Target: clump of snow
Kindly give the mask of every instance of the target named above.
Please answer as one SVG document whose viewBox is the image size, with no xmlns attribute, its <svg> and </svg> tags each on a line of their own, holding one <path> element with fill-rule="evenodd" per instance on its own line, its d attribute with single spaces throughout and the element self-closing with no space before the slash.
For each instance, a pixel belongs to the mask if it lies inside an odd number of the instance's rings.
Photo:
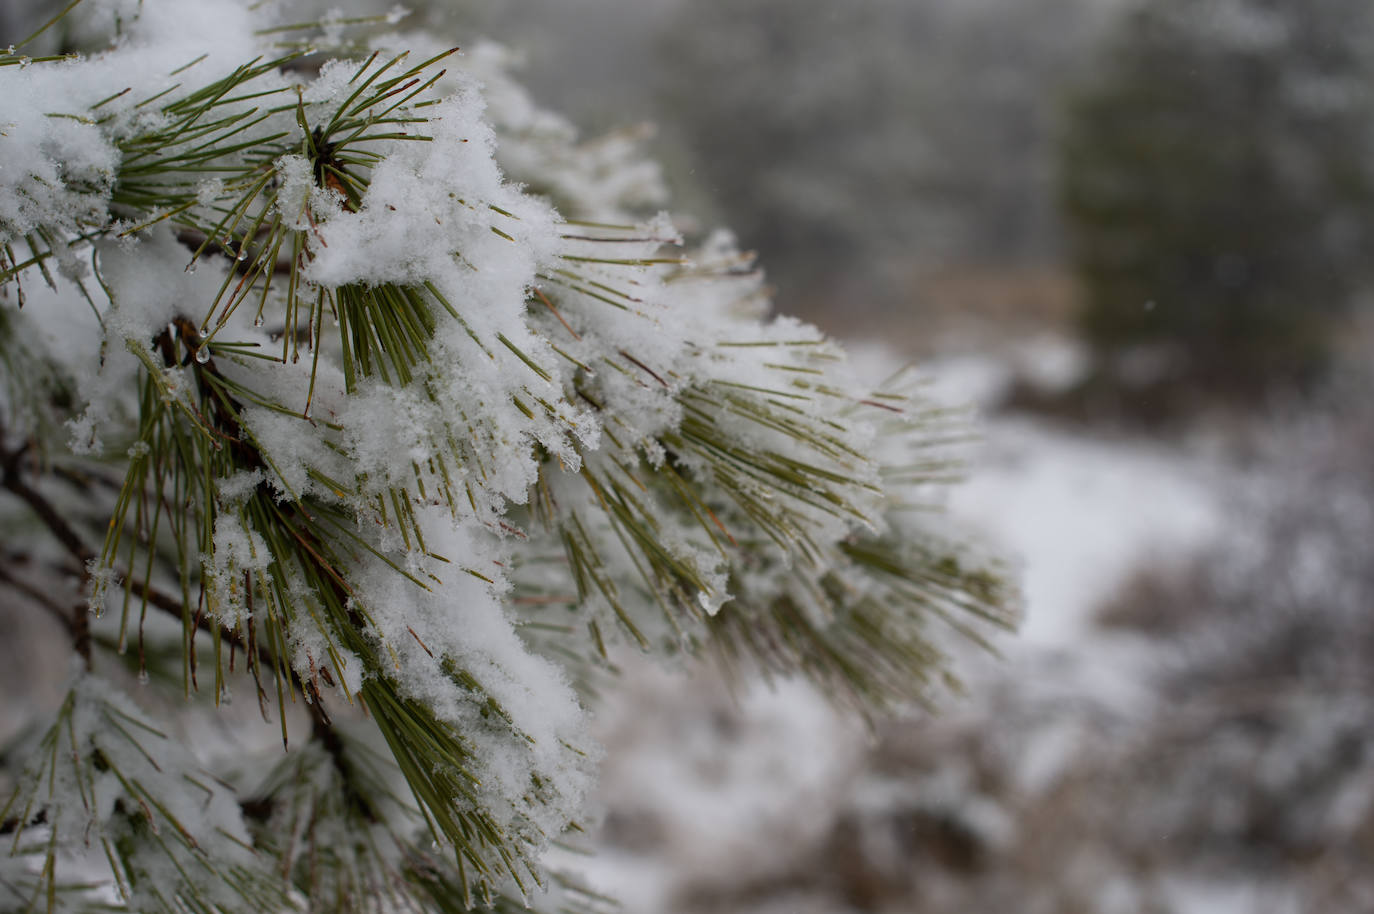
<svg viewBox="0 0 1374 914">
<path fill-rule="evenodd" d="M 557 243 L 552 213 L 505 185 L 491 156 L 495 138 L 482 120 L 483 100 L 474 90 L 451 97 L 428 114 L 428 142 L 398 140 L 374 173 L 360 213 L 335 215 L 322 228 L 308 276 L 321 285 L 335 287 L 353 282 L 417 283 L 465 272 L 472 300 L 496 303 L 520 313 L 523 309 L 523 291 L 532 279 L 535 264 L 550 257 Z M 481 320 L 485 309 L 475 312 L 474 319 Z"/>
<path fill-rule="evenodd" d="M 271 579 L 266 573 L 273 560 L 265 542 L 257 532 L 247 527 L 232 513 L 221 513 L 215 519 L 212 543 L 212 560 L 205 563 L 204 576 L 211 615 L 232 629 L 237 628 L 247 620 L 245 602 L 253 575 L 262 585 L 270 585 Z"/>
<path fill-rule="evenodd" d="M 73 87 L 82 85 L 80 65 L 74 62 L 51 67 L 6 68 L 7 72 L 4 107 L 0 111 L 0 244 L 10 244 L 40 227 L 52 227 L 62 232 L 75 232 L 83 225 L 99 224 L 105 220 L 108 196 L 113 186 L 118 155 L 109 137 L 82 114 L 83 105 L 70 97 Z"/>
<path fill-rule="evenodd" d="M 500 544 L 455 526 L 447 512 L 437 508 L 418 508 L 427 547 L 444 561 L 421 560 L 415 567 L 431 584 L 419 595 L 413 584 L 379 561 L 356 573 L 356 594 L 369 611 L 373 633 L 393 659 L 387 671 L 406 695 L 420 700 L 461 731 L 472 746 L 484 808 L 495 811 L 499 821 L 528 822 L 547 838 L 557 835 L 577 813 L 590 783 L 590 762 L 594 757 L 581 705 L 562 671 L 547 659 L 533 655 L 519 637 L 501 601 L 506 589 L 501 571 L 508 557 Z M 457 668 L 478 685 L 475 692 L 457 683 L 450 671 Z M 495 701 L 506 724 L 494 718 L 487 701 Z M 534 783 L 541 783 L 537 803 L 530 798 Z"/>
<path fill-rule="evenodd" d="M 275 205 L 277 209 L 293 228 L 300 230 L 308 228 L 308 207 L 326 208 L 324 192 L 315 185 L 312 165 L 305 157 L 298 155 L 288 155 L 278 159 L 275 165 L 279 182 Z"/>
</svg>

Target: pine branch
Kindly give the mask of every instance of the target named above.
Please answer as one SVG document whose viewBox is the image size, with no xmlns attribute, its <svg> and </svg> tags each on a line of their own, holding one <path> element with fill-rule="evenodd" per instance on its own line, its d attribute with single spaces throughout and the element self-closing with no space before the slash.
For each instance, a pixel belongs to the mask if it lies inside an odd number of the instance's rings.
<svg viewBox="0 0 1374 914">
<path fill-rule="evenodd" d="M 799 323 L 762 321 L 768 292 L 749 256 L 718 240 L 693 250 L 662 217 L 639 223 L 600 153 L 523 114 L 513 126 L 480 93 L 450 49 L 418 61 L 382 48 L 318 66 L 301 55 L 314 29 L 256 19 L 268 31 L 251 37 L 227 21 L 224 48 L 259 48 L 244 62 L 213 48 L 139 48 L 172 56 L 161 74 L 140 59 L 134 86 L 64 84 L 83 142 L 70 144 L 45 111 L 22 123 L 44 155 L 0 173 L 0 191 L 28 195 L 0 224 L 0 287 L 34 272 L 65 295 L 76 252 L 91 247 L 94 380 L 48 359 L 77 402 L 35 404 L 111 454 L 52 468 L 83 500 L 77 517 L 23 470 L 22 449 L 4 453 L 3 482 L 72 559 L 95 608 L 113 604 L 122 589 L 118 646 L 137 607 L 141 667 L 147 607 L 176 620 L 183 692 L 197 689 L 209 634 L 217 699 L 242 652 L 266 717 L 265 675 L 274 682 L 284 752 L 264 786 L 236 797 L 225 829 L 315 905 L 357 910 L 509 908 L 545 879 L 540 852 L 575 822 L 589 778 L 584 707 L 567 682 L 591 683 L 610 670 L 617 636 L 653 653 L 717 655 L 736 668 L 811 678 L 863 711 L 931 697 L 944 670 L 934 624 L 975 638 L 1006 621 L 1007 589 L 994 564 L 967 558 L 900 514 L 952 471 L 936 442 L 949 436 L 949 420 L 897 385 L 873 390 L 844 370 L 840 349 Z M 159 774 L 165 736 L 86 676 L 75 685 L 26 783 L 64 783 L 121 782 L 113 818 L 89 827 L 130 838 L 105 848 L 122 897 L 149 910 L 279 908 L 266 884 L 200 855 L 179 807 L 128 774 L 136 769 L 175 799 L 187 786 Z M 73 796 L 52 798 L 53 828 L 33 890 L 59 891 L 52 866 L 78 836 Z M 569 222 L 507 179 L 493 155 L 504 148 L 572 208 Z M 5 324 L 0 349 L 40 344 L 49 315 L 28 310 Z M 185 876 L 168 896 L 140 868 L 147 852 Z M 311 739 L 287 744 L 287 703 L 302 696 Z M 100 548 L 86 544 L 85 516 L 99 512 Z M 600 900 L 568 888 L 571 909 L 597 908 Z M 147 0 L 138 15 L 165 21 L 165 0 Z M 362 709 L 356 723 L 325 692 Z M 285 36 L 291 54 L 266 45 L 267 34 Z"/>
<path fill-rule="evenodd" d="M 22 461 L 28 445 L 0 454 L 0 485 L 20 497 L 54 537 L 81 566 L 83 582 L 97 556 L 51 501 L 23 479 Z M 85 600 L 79 601 L 71 611 L 65 610 L 45 592 L 13 576 L 0 565 L 0 579 L 24 593 L 60 621 L 72 638 L 74 647 L 90 669 L 92 661 L 89 616 L 92 609 Z M 239 652 L 256 657 L 259 666 L 277 667 L 278 661 L 267 646 L 207 617 L 201 612 L 194 615 L 194 624 L 201 631 L 229 644 Z M 126 582 L 131 594 L 181 622 L 190 615 L 183 602 L 143 580 L 129 576 Z M 295 677 L 294 686 L 315 699 L 311 709 L 318 707 L 318 688 Z"/>
</svg>

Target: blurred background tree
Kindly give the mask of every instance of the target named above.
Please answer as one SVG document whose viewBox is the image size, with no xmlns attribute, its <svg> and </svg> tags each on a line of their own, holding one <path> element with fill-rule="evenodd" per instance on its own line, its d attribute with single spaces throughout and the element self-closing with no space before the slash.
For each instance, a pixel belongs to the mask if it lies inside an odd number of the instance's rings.
<svg viewBox="0 0 1374 914">
<path fill-rule="evenodd" d="M 657 70 L 668 130 L 691 157 L 687 167 L 719 216 L 770 260 L 770 276 L 789 300 L 825 321 L 824 304 L 843 300 L 846 328 L 865 316 L 871 326 L 921 305 L 912 300 L 913 277 L 925 270 L 1044 262 L 1056 258 L 1061 247 L 1052 184 L 1055 89 L 1076 70 L 1101 17 L 1102 4 L 1085 0 L 1046 0 L 1024 3 L 883 0 L 823 7 L 778 0 L 684 4 L 663 39 L 664 66 Z"/>
<path fill-rule="evenodd" d="M 1080 328 L 1120 381 L 1154 384 L 1180 382 L 1190 397 L 1197 390 L 1243 396 L 1313 377 L 1330 355 L 1334 334 L 1369 280 L 1368 250 L 1374 231 L 1374 83 L 1368 47 L 1374 35 L 1374 7 L 1360 0 L 1326 0 L 1300 4 L 1271 0 L 1156 0 L 1123 17 L 1067 109 L 1061 152 L 1062 198 L 1073 258 L 1085 294 Z"/>
</svg>

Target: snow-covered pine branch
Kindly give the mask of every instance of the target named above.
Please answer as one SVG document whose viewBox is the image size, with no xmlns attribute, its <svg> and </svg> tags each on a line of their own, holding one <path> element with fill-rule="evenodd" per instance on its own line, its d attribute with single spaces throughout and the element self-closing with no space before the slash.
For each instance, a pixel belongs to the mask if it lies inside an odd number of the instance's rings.
<svg viewBox="0 0 1374 914">
<path fill-rule="evenodd" d="M 567 124 L 530 104 L 491 45 L 463 54 L 423 34 L 373 33 L 395 22 L 293 24 L 265 5 L 223 0 L 88 0 L 69 15 L 110 35 L 109 48 L 82 58 L 0 57 L 0 392 L 7 529 L 45 535 L 6 553 L 0 573 L 22 599 L 67 620 L 79 660 L 66 701 L 22 763 L 3 821 L 13 854 L 0 868 L 0 905 L 25 910 L 412 910 L 510 902 L 546 882 L 539 855 L 577 821 L 595 762 L 584 709 L 618 642 L 666 657 L 713 653 L 734 667 L 810 677 L 863 710 L 929 697 L 941 672 L 938 627 L 971 634 L 1010 621 L 1007 590 L 994 565 L 934 532 L 923 509 L 951 470 L 942 450 L 956 427 L 900 377 L 876 390 L 857 379 L 838 347 L 799 321 L 770 319 L 762 276 L 724 233 L 687 247 L 666 215 L 645 212 L 663 198 L 657 171 L 625 136 L 580 146 Z M 176 743 L 161 693 L 228 699 L 246 691 L 280 730 L 282 748 L 190 755 Z M 73 572 L 86 599 L 71 611 Z"/>
</svg>

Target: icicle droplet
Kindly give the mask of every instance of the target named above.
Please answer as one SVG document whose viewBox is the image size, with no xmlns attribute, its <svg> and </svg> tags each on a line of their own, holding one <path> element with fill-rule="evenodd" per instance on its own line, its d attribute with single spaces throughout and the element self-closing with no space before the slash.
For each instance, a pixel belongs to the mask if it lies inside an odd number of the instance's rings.
<svg viewBox="0 0 1374 914">
<path fill-rule="evenodd" d="M 146 668 L 143 668 L 138 671 L 137 679 L 140 684 L 146 685 L 149 681 L 150 677 Z"/>
<path fill-rule="evenodd" d="M 195 361 L 200 364 L 204 364 L 208 362 L 210 357 L 208 347 L 202 346 L 195 351 Z"/>
<path fill-rule="evenodd" d="M 264 318 L 260 314 L 254 318 L 253 325 L 256 329 L 264 326 L 265 322 Z"/>
<path fill-rule="evenodd" d="M 241 262 L 247 259 L 248 253 L 246 247 L 240 247 L 240 248 L 237 254 L 236 259 Z"/>
</svg>

